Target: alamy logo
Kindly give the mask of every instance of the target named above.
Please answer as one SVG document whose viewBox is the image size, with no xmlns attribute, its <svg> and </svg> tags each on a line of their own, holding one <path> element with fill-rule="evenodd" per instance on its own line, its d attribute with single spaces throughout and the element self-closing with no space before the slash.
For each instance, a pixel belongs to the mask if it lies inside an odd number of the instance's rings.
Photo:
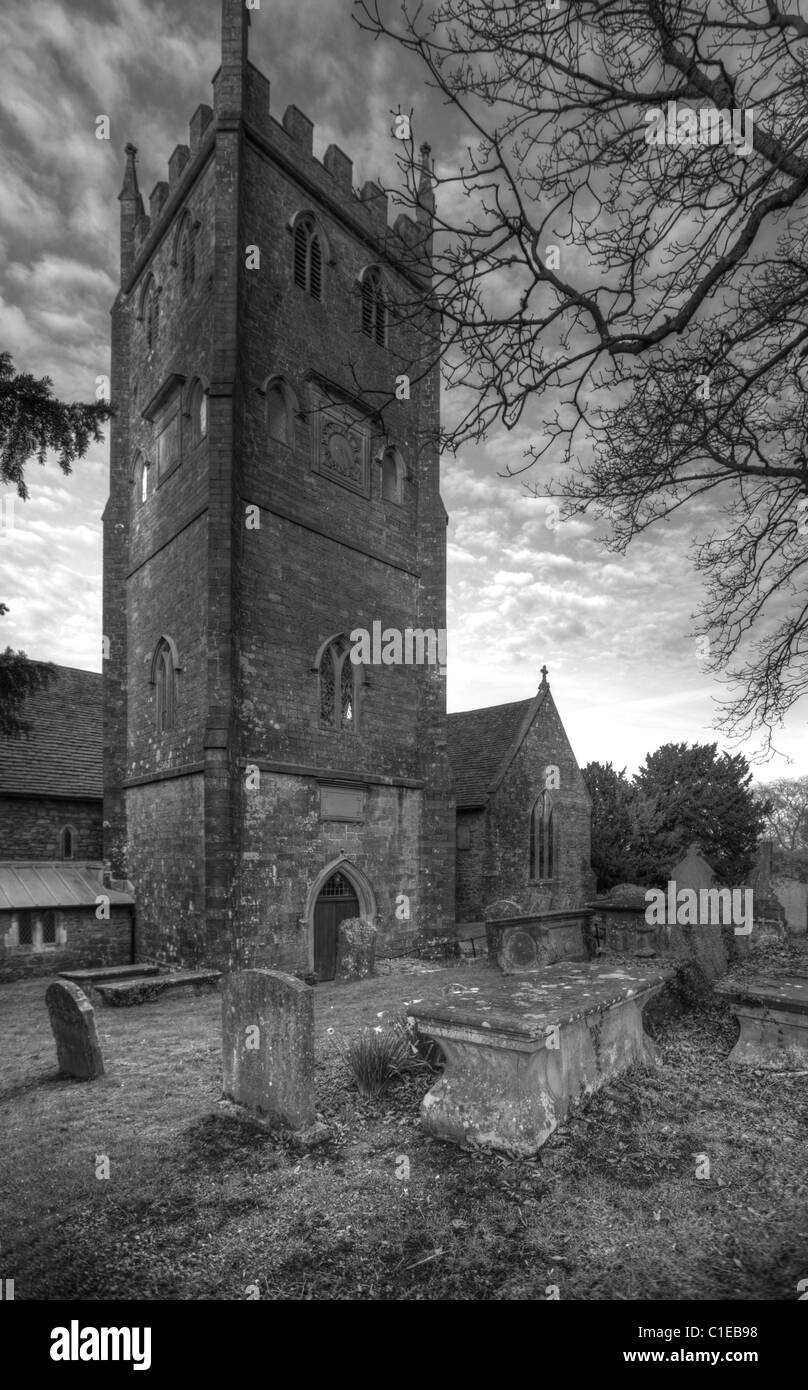
<svg viewBox="0 0 808 1390">
<path fill-rule="evenodd" d="M 668 881 L 667 890 L 649 889 L 645 895 L 646 903 L 645 920 L 648 925 L 661 925 L 677 923 L 681 925 L 734 925 L 736 935 L 751 935 L 753 920 L 753 889 L 703 889 L 698 891 L 686 888 L 677 891 L 676 881 Z M 743 893 L 743 909 L 741 903 Z"/>
<path fill-rule="evenodd" d="M 133 1370 L 145 1370 L 151 1367 L 151 1328 L 84 1327 L 80 1329 L 78 1320 L 72 1320 L 69 1328 L 60 1326 L 52 1330 L 50 1356 L 54 1361 L 133 1361 Z"/>
<path fill-rule="evenodd" d="M 738 154 L 746 158 L 753 150 L 754 110 L 703 108 L 678 107 L 676 101 L 668 101 L 666 112 L 659 108 L 652 108 L 645 113 L 646 126 L 645 141 L 650 145 L 686 146 L 722 144 L 735 147 Z"/>
<path fill-rule="evenodd" d="M 373 621 L 371 634 L 365 629 L 353 629 L 350 634 L 351 645 L 350 656 L 354 664 L 390 665 L 437 664 L 444 669 L 446 664 L 446 630 L 408 628 L 403 631 L 391 628 L 382 629 L 381 621 Z"/>
</svg>

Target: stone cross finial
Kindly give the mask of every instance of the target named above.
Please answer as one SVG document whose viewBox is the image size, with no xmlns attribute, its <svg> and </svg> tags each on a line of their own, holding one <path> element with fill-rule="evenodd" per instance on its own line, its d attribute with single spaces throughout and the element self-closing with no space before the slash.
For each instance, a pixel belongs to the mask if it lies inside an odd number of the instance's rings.
<svg viewBox="0 0 808 1390">
<path fill-rule="evenodd" d="M 541 677 L 542 675 L 541 685 L 547 685 L 547 681 L 548 669 L 544 664 L 541 669 Z"/>
</svg>

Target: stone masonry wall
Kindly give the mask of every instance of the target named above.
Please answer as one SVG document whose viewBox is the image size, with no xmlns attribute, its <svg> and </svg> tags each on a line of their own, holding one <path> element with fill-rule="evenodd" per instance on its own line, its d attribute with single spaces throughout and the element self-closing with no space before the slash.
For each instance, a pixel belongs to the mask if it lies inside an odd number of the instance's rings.
<svg viewBox="0 0 808 1390">
<path fill-rule="evenodd" d="M 523 903 L 526 911 L 553 910 L 586 903 L 593 894 L 595 881 L 590 864 L 591 828 L 591 804 L 578 765 L 549 692 L 499 788 L 490 798 L 488 813 L 488 841 L 483 885 L 484 903 L 506 897 Z M 530 811 L 545 785 L 545 769 L 549 764 L 559 767 L 560 786 L 550 792 L 558 822 L 558 869 L 552 882 L 542 884 L 530 879 Z"/>
<path fill-rule="evenodd" d="M 486 832 L 487 824 L 485 810 L 468 811 L 462 810 L 457 812 L 457 833 L 459 841 L 463 830 L 469 835 L 469 849 L 457 849 L 456 862 L 456 917 L 458 923 L 480 921 L 483 901 L 483 878 L 486 860 L 487 843 Z"/>
<path fill-rule="evenodd" d="M 155 958 L 173 963 L 196 964 L 205 958 L 204 825 L 203 778 L 201 773 L 130 788 L 127 796 L 129 837 L 128 860 L 137 900 L 136 959 Z"/>
<path fill-rule="evenodd" d="M 2 829 L 0 840 L 0 859 L 61 859 L 61 831 L 69 825 L 74 830 L 73 859 L 101 860 L 102 856 L 102 804 L 100 800 L 71 800 L 59 798 L 9 796 L 0 798 L 0 825 Z"/>
<path fill-rule="evenodd" d="M 0 912 L 0 982 L 57 974 L 61 970 L 126 964 L 131 961 L 131 916 L 129 907 L 111 906 L 109 921 L 97 919 L 93 907 L 56 910 L 57 944 L 44 946 L 39 952 L 27 946 L 8 946 L 7 938 L 11 925 L 12 912 Z"/>
<path fill-rule="evenodd" d="M 311 969 L 313 943 L 310 923 L 305 920 L 307 901 L 316 877 L 343 854 L 371 888 L 375 907 L 373 921 L 378 930 L 377 955 L 400 954 L 427 923 L 418 893 L 419 822 L 423 811 L 421 792 L 409 788 L 366 785 L 363 822 L 321 820 L 320 786 L 312 779 L 261 773 L 260 788 L 244 791 L 245 834 L 240 927 L 244 935 L 243 947 L 248 964 L 301 972 Z M 410 900 L 398 910 L 410 912 L 409 918 L 395 915 L 399 893 Z"/>
</svg>

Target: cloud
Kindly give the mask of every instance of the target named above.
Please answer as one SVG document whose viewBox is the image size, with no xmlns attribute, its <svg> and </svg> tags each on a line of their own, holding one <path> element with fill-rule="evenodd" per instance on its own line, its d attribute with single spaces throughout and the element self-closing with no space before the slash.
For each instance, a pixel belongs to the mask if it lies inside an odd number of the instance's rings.
<svg viewBox="0 0 808 1390">
<path fill-rule="evenodd" d="M 701 591 L 687 552 L 693 537 L 716 513 L 709 498 L 634 543 L 627 557 L 611 554 L 599 538 L 607 523 L 584 516 L 553 527 L 548 490 L 553 461 L 525 469 L 527 450 L 542 442 L 558 401 L 548 391 L 512 432 L 502 431 L 442 462 L 442 494 L 450 515 L 448 537 L 449 708 L 523 699 L 536 690 L 544 662 L 578 757 L 638 764 L 649 750 L 670 739 L 711 741 L 716 687 L 701 670 L 689 633 Z M 174 145 L 187 142 L 189 120 L 199 102 L 211 100 L 210 81 L 219 63 L 219 0 L 40 0 L 4 13 L 4 68 L 0 99 L 0 346 L 12 352 L 18 368 L 52 376 L 57 394 L 67 399 L 93 399 L 96 376 L 109 371 L 109 311 L 117 286 L 118 204 L 125 141 L 137 143 L 143 197 L 163 177 Z M 251 17 L 250 58 L 271 80 L 271 109 L 277 120 L 294 103 L 315 122 L 315 150 L 336 142 L 354 162 L 354 181 L 398 182 L 390 111 L 412 109 L 416 139 L 429 139 L 442 172 L 463 159 L 469 134 L 431 90 L 415 60 L 361 32 L 343 0 L 267 0 Z M 10 607 L 0 638 L 43 658 L 99 670 L 101 618 L 101 516 L 108 490 L 106 445 L 94 448 L 66 479 L 51 458 L 44 468 L 29 465 L 30 501 L 17 506 L 15 530 L 0 538 L 4 599 Z M 110 116 L 111 140 L 95 139 L 97 115 Z M 462 408 L 464 393 L 443 395 L 447 415 Z M 462 207 L 462 192 L 443 193 L 444 209 Z M 572 267 L 582 252 L 574 246 L 563 250 Z M 802 739 L 804 715 L 791 739 Z"/>
</svg>

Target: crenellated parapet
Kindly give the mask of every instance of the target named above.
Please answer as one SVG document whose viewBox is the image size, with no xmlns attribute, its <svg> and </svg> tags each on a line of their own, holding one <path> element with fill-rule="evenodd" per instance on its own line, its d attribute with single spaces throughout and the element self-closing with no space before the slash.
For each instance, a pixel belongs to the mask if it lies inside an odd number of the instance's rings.
<svg viewBox="0 0 808 1390">
<path fill-rule="evenodd" d="M 241 128 L 245 137 L 277 162 L 339 218 L 343 219 L 389 261 L 421 279 L 429 274 L 434 203 L 429 145 L 420 146 L 416 217 L 401 212 L 390 226 L 387 196 L 379 185 L 369 180 L 359 189 L 354 187 L 353 162 L 336 144 L 330 144 L 320 160 L 314 154 L 315 125 L 296 105 L 287 106 L 279 122 L 270 111 L 270 80 L 247 59 L 248 10 L 235 0 L 223 0 L 222 63 L 213 80 L 213 106 L 199 104 L 190 121 L 188 143 L 177 144 L 168 162 L 167 178 L 159 180 L 150 195 L 148 215 L 143 208 L 137 186 L 133 157 L 129 157 L 122 195 L 122 282 L 126 282 L 147 241 L 151 247 L 162 236 L 202 165 L 214 147 L 217 131 Z"/>
</svg>

